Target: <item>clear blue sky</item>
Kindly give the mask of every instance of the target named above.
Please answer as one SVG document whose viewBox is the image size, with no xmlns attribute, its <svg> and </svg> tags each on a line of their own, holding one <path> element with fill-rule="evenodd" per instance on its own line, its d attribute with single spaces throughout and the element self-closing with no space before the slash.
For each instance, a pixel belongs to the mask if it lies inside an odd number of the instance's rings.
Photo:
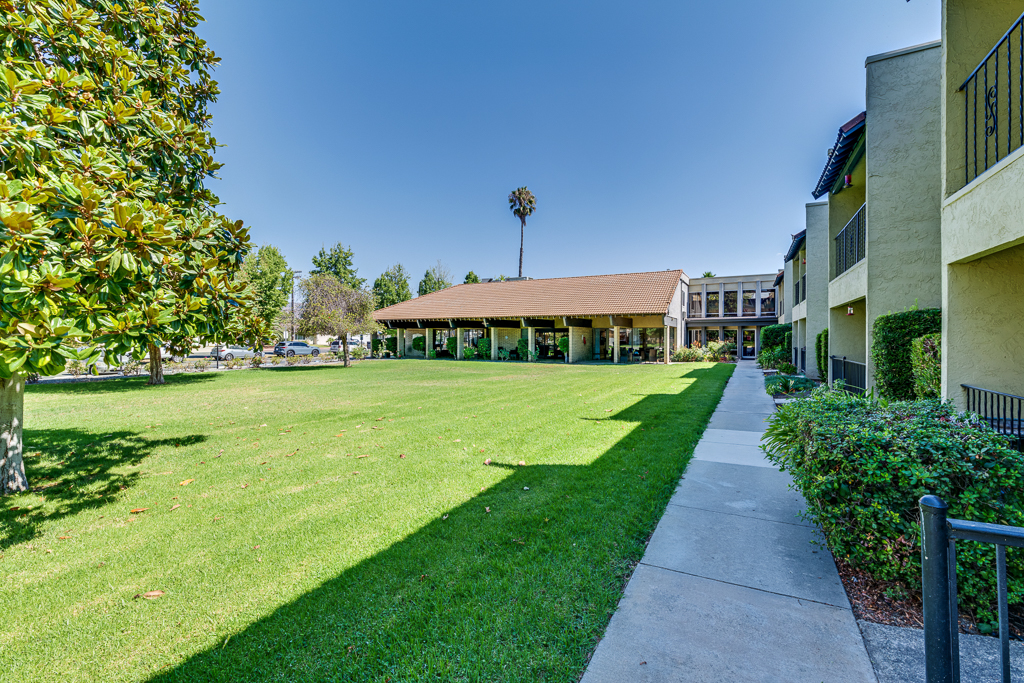
<svg viewBox="0 0 1024 683">
<path fill-rule="evenodd" d="M 524 183 L 538 196 L 538 211 L 527 224 L 524 275 L 546 277 L 682 268 L 691 276 L 776 271 L 791 234 L 803 228 L 803 210 L 840 125 L 864 107 L 864 57 L 936 39 L 940 34 L 939 0 L 893 0 L 754 2 L 495 2 L 467 1 L 205 0 L 200 31 L 223 60 L 216 73 L 223 93 L 214 108 L 214 134 L 225 147 L 216 157 L 225 166 L 212 186 L 224 202 L 223 212 L 250 225 L 255 243 L 279 246 L 293 268 L 307 270 L 320 245 L 340 242 L 353 246 L 360 275 L 370 282 L 392 263 L 402 263 L 413 276 L 413 290 L 425 269 L 441 259 L 460 281 L 470 269 L 483 277 L 518 274 L 519 224 L 507 208 L 507 194 Z"/>
</svg>

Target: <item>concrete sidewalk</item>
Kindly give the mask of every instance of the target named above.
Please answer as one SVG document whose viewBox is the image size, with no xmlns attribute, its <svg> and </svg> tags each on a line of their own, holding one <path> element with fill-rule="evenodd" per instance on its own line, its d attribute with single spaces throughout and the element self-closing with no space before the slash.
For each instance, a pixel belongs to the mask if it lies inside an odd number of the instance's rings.
<svg viewBox="0 0 1024 683">
<path fill-rule="evenodd" d="M 788 489 L 790 479 L 766 461 L 757 443 L 775 406 L 764 390 L 762 373 L 752 362 L 739 363 L 683 478 L 655 532 L 582 679 L 582 683 L 701 681 L 817 683 L 877 683 L 875 674 L 830 553 L 822 544 L 819 532 L 798 516 L 804 505 L 801 495 Z"/>
</svg>

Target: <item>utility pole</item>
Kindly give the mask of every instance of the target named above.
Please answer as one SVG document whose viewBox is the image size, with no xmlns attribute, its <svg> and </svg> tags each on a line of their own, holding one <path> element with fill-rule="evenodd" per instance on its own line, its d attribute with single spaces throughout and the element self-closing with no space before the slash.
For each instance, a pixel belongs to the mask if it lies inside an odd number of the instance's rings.
<svg viewBox="0 0 1024 683">
<path fill-rule="evenodd" d="M 294 299 L 295 282 L 302 273 L 302 271 L 292 270 L 292 276 L 293 280 L 291 290 L 291 333 L 290 340 L 295 341 L 295 322 Z"/>
</svg>

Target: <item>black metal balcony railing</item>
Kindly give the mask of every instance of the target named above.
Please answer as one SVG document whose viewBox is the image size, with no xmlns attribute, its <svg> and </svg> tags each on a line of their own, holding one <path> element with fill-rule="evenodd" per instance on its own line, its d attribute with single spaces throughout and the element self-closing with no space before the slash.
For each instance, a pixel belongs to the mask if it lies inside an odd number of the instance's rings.
<svg viewBox="0 0 1024 683">
<path fill-rule="evenodd" d="M 801 277 L 801 286 L 800 290 L 801 294 L 801 301 L 806 301 L 807 296 L 806 274 Z"/>
<path fill-rule="evenodd" d="M 1004 683 L 1011 683 L 1011 667 L 1009 643 L 1009 621 L 1007 587 L 1006 546 L 1024 548 L 1024 528 L 947 518 L 948 505 L 937 496 L 927 495 L 919 500 L 922 543 L 922 588 L 925 648 L 925 683 L 960 683 L 959 613 L 957 595 L 957 570 L 955 541 L 959 539 L 995 544 L 999 636 L 1000 642 L 1000 680 Z"/>
<path fill-rule="evenodd" d="M 849 360 L 845 357 L 839 357 L 830 355 L 831 363 L 831 381 L 843 380 L 845 390 L 854 393 L 863 394 L 866 389 L 866 364 Z"/>
<path fill-rule="evenodd" d="M 966 406 L 968 411 L 978 414 L 996 431 L 1010 438 L 1013 447 L 1018 450 L 1024 450 L 1024 397 L 992 391 L 969 385 L 962 384 L 966 397 Z"/>
<path fill-rule="evenodd" d="M 1022 14 L 958 89 L 964 93 L 964 145 L 965 185 L 1010 154 L 1024 143 L 1024 14 Z"/>
<path fill-rule="evenodd" d="M 835 239 L 835 273 L 834 277 L 838 277 L 864 258 L 866 254 L 866 202 L 851 219 Z"/>
</svg>

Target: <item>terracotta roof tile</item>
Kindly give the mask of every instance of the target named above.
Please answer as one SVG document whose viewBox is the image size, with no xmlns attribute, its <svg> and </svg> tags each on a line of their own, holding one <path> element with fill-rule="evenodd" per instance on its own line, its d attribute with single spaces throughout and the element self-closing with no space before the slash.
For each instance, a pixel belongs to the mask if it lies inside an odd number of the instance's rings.
<svg viewBox="0 0 1024 683">
<path fill-rule="evenodd" d="M 682 270 L 467 284 L 461 284 L 376 311 L 373 316 L 379 321 L 447 319 L 452 318 L 509 318 L 520 317 L 665 315 L 684 274 Z"/>
</svg>

